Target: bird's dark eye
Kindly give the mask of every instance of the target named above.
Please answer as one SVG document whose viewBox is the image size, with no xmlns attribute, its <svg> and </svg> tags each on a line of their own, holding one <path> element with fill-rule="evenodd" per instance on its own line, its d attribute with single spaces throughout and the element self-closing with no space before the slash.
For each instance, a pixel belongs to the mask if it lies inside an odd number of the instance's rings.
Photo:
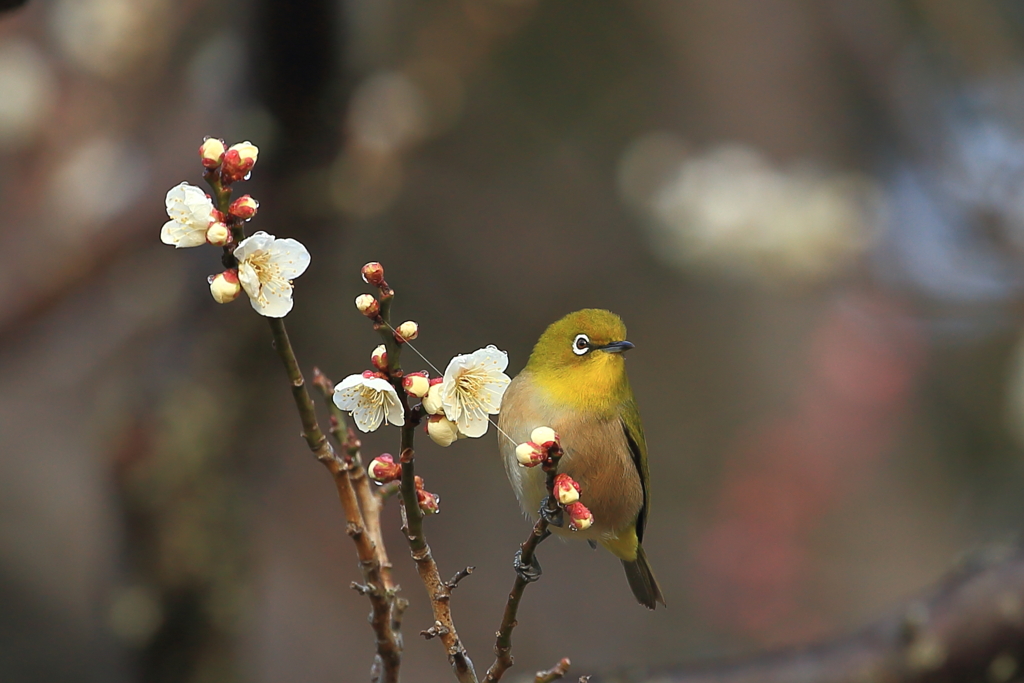
<svg viewBox="0 0 1024 683">
<path fill-rule="evenodd" d="M 573 351 L 576 355 L 585 355 L 590 349 L 590 338 L 585 334 L 578 334 L 574 339 L 572 347 Z"/>
</svg>

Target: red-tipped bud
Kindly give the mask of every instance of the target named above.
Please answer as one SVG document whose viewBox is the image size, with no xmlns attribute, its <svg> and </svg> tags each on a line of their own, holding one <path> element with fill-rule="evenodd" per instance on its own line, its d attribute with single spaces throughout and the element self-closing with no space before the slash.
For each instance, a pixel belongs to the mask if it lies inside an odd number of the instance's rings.
<svg viewBox="0 0 1024 683">
<path fill-rule="evenodd" d="M 384 270 L 382 265 L 378 262 L 369 262 L 362 267 L 361 274 L 364 282 L 374 286 L 378 286 L 384 282 Z"/>
<path fill-rule="evenodd" d="M 544 449 L 537 444 L 532 442 L 528 442 L 518 445 L 515 451 L 516 457 L 519 464 L 524 467 L 533 467 L 542 463 L 547 456 L 546 448 Z"/>
<path fill-rule="evenodd" d="M 209 281 L 211 293 L 216 302 L 221 304 L 228 303 L 238 298 L 242 290 L 238 277 L 237 270 L 226 270 L 221 273 L 210 277 Z"/>
<path fill-rule="evenodd" d="M 418 324 L 413 321 L 407 321 L 399 325 L 395 332 L 396 339 L 400 342 L 412 341 L 418 337 Z"/>
<path fill-rule="evenodd" d="M 443 406 L 441 400 L 441 390 L 442 386 L 440 382 L 431 380 L 429 388 L 426 394 L 423 398 L 422 403 L 423 408 L 429 415 L 439 415 L 443 414 Z M 435 380 L 439 380 L 442 378 L 435 378 Z"/>
<path fill-rule="evenodd" d="M 426 431 L 432 440 L 443 447 L 447 447 L 457 440 L 459 435 L 457 425 L 449 420 L 443 415 L 431 415 L 426 424 Z"/>
<path fill-rule="evenodd" d="M 206 237 L 207 243 L 216 246 L 223 246 L 229 243 L 232 237 L 230 230 L 223 222 L 213 222 L 207 230 Z"/>
<path fill-rule="evenodd" d="M 531 433 L 531 441 L 545 448 L 550 448 L 552 444 L 559 444 L 559 436 L 554 430 L 546 426 L 535 428 Z"/>
<path fill-rule="evenodd" d="M 222 140 L 215 138 L 206 138 L 199 149 L 199 153 L 203 166 L 210 169 L 215 168 L 220 165 L 225 153 L 225 145 Z"/>
<path fill-rule="evenodd" d="M 388 364 L 388 357 L 385 345 L 378 345 L 371 354 L 371 361 L 374 367 L 383 372 L 387 370 Z"/>
<path fill-rule="evenodd" d="M 429 387 L 429 380 L 425 373 L 420 373 L 410 373 L 403 378 L 403 386 L 408 394 L 417 398 L 422 398 L 428 393 Z"/>
<path fill-rule="evenodd" d="M 401 479 L 401 465 L 394 462 L 393 457 L 386 453 L 373 459 L 368 466 L 368 475 L 371 479 L 383 483 Z"/>
<path fill-rule="evenodd" d="M 581 531 L 590 527 L 594 521 L 594 517 L 588 508 L 580 502 L 575 502 L 564 508 L 570 517 L 570 528 L 575 531 Z"/>
<path fill-rule="evenodd" d="M 258 148 L 247 141 L 233 145 L 225 152 L 222 162 L 222 175 L 224 182 L 229 183 L 245 179 L 255 164 L 258 156 Z"/>
<path fill-rule="evenodd" d="M 228 209 L 229 214 L 243 220 L 250 220 L 256 213 L 259 205 L 257 201 L 247 194 L 239 197 L 232 202 Z"/>
<path fill-rule="evenodd" d="M 369 318 L 376 318 L 380 312 L 380 305 L 376 298 L 369 294 L 362 294 L 356 297 L 355 302 L 356 308 L 364 315 Z"/>
<path fill-rule="evenodd" d="M 417 490 L 417 498 L 419 507 L 424 514 L 435 514 L 439 512 L 439 496 L 424 490 Z"/>
<path fill-rule="evenodd" d="M 576 503 L 580 497 L 581 488 L 579 484 L 566 474 L 562 473 L 556 476 L 554 482 L 554 492 L 560 504 L 566 506 Z"/>
</svg>

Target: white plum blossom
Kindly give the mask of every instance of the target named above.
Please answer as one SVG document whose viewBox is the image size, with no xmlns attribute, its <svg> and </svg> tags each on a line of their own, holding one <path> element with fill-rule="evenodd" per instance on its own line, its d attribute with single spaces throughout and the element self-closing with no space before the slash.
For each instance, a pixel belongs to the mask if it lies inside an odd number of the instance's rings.
<svg viewBox="0 0 1024 683">
<path fill-rule="evenodd" d="M 452 359 L 445 370 L 440 393 L 442 406 L 446 417 L 457 425 L 459 432 L 465 436 L 477 438 L 486 433 L 489 415 L 498 414 L 503 395 L 511 380 L 504 372 L 508 364 L 507 354 L 492 345 L 469 354 L 459 355 Z"/>
<path fill-rule="evenodd" d="M 260 230 L 239 243 L 233 254 L 238 262 L 239 279 L 255 310 L 263 316 L 278 318 L 285 316 L 293 308 L 292 291 L 292 279 L 302 274 L 310 264 L 310 256 L 304 245 L 293 239 L 279 239 Z"/>
<path fill-rule="evenodd" d="M 364 432 L 376 431 L 385 420 L 397 426 L 403 426 L 405 422 L 403 407 L 393 386 L 385 378 L 355 374 L 347 377 L 335 387 L 333 399 L 339 409 L 350 412 L 358 428 Z"/>
<path fill-rule="evenodd" d="M 194 247 L 207 243 L 207 230 L 214 221 L 214 208 L 212 200 L 198 187 L 183 182 L 168 191 L 165 201 L 167 213 L 170 219 L 163 226 L 161 232 L 161 241 L 166 244 L 173 245 L 177 248 Z"/>
</svg>

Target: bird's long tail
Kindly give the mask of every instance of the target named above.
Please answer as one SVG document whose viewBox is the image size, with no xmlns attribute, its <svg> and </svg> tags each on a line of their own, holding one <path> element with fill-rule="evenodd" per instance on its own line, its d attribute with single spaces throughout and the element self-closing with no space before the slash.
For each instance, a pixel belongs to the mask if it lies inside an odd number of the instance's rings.
<svg viewBox="0 0 1024 683">
<path fill-rule="evenodd" d="M 652 610 L 656 609 L 656 603 L 660 602 L 663 606 L 667 606 L 659 585 L 648 562 L 642 545 L 638 545 L 636 559 L 632 561 L 622 560 L 629 586 L 639 603 Z"/>
</svg>

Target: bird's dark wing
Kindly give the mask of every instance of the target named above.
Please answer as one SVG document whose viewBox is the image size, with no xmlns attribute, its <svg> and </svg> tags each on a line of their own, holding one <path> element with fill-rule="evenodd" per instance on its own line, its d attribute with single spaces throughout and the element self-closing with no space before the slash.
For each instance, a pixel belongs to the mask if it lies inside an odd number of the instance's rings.
<svg viewBox="0 0 1024 683">
<path fill-rule="evenodd" d="M 638 408 L 632 395 L 622 406 L 621 421 L 633 462 L 637 469 L 641 481 L 643 493 L 643 504 L 636 520 L 636 532 L 638 540 L 642 542 L 649 506 L 649 475 L 647 453 L 647 447 Z"/>
</svg>

